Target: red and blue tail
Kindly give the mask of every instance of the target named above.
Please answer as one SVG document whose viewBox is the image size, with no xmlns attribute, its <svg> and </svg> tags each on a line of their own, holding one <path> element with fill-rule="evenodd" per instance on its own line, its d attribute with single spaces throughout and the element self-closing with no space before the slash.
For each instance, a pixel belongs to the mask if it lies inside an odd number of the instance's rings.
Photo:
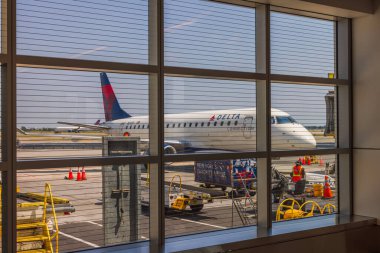
<svg viewBox="0 0 380 253">
<path fill-rule="evenodd" d="M 126 112 L 122 109 L 121 108 L 117 99 L 115 95 L 106 73 L 102 72 L 101 74 L 100 72 L 101 85 L 103 97 L 104 110 L 105 116 L 105 121 L 109 121 L 131 117 L 131 115 Z"/>
</svg>

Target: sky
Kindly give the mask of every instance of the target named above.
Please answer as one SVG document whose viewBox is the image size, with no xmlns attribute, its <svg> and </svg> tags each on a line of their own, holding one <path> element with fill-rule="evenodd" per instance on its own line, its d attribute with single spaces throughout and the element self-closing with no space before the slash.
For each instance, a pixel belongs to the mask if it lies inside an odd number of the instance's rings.
<svg viewBox="0 0 380 253">
<path fill-rule="evenodd" d="M 31 55 L 145 64 L 148 64 L 148 0 L 68 0 L 63 2 L 56 0 L 18 0 L 17 5 L 17 53 L 21 55 Z M 255 72 L 255 9 L 223 4 L 205 0 L 166 0 L 165 5 L 165 65 L 175 66 L 251 72 Z M 18 108 L 18 125 L 30 127 L 57 127 L 56 121 L 69 121 L 85 123 L 93 123 L 99 119 L 104 120 L 99 72 L 91 72 L 27 68 L 19 67 L 17 72 Z M 334 25 L 332 21 L 301 17 L 283 13 L 273 12 L 271 16 L 271 60 L 272 74 L 305 75 L 320 77 L 327 77 L 328 73 L 334 73 Z M 256 103 L 255 82 L 197 78 L 165 77 L 165 112 L 169 113 L 254 107 Z M 272 107 L 286 111 L 304 125 L 325 125 L 325 94 L 334 87 L 283 84 L 272 84 Z M 109 77 L 122 107 L 132 115 L 148 115 L 148 76 L 108 73 Z"/>
</svg>

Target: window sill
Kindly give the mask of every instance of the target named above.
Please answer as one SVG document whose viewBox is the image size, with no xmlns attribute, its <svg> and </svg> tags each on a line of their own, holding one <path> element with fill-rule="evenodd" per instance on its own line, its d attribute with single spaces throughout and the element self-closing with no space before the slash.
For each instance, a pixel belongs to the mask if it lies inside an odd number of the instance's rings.
<svg viewBox="0 0 380 253">
<path fill-rule="evenodd" d="M 165 248 L 165 252 L 177 252 L 198 253 L 203 252 L 212 253 L 231 252 L 242 249 L 283 242 L 292 240 L 324 235 L 328 233 L 335 233 L 347 230 L 369 226 L 376 224 L 376 219 L 368 217 L 360 216 L 331 215 L 327 216 L 322 216 L 289 221 L 285 222 L 273 223 L 273 227 L 269 229 L 258 230 L 256 226 L 229 229 L 220 231 L 202 233 L 193 235 L 173 237 L 166 239 Z M 120 252 L 143 253 L 149 253 L 149 241 L 130 244 L 115 246 L 84 251 L 90 253 Z"/>
</svg>

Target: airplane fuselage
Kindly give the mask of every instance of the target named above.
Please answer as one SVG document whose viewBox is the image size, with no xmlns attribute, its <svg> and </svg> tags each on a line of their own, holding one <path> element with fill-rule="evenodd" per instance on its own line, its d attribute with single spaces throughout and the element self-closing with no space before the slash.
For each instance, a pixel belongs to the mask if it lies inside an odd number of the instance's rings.
<svg viewBox="0 0 380 253">
<path fill-rule="evenodd" d="M 176 153 L 179 146 L 185 146 L 187 150 L 194 149 L 201 149 L 210 150 L 215 149 L 222 150 L 245 151 L 251 151 L 256 150 L 256 112 L 255 108 L 240 109 L 211 111 L 194 112 L 177 114 L 165 114 L 165 148 L 172 153 Z M 303 126 L 292 119 L 289 114 L 279 110 L 272 109 L 272 149 L 311 149 L 316 147 L 316 141 L 312 134 Z M 110 128 L 109 134 L 117 136 L 125 136 L 138 137 L 144 140 L 149 140 L 149 120 L 148 116 L 137 116 L 128 118 L 110 121 L 103 123 Z"/>
</svg>

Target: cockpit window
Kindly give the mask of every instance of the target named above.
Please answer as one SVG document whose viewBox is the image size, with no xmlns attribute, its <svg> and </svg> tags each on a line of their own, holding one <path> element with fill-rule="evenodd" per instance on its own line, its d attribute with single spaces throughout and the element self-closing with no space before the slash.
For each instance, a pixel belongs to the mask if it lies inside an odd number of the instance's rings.
<svg viewBox="0 0 380 253">
<path fill-rule="evenodd" d="M 277 124 L 285 124 L 296 123 L 296 121 L 290 116 L 276 116 Z"/>
</svg>

